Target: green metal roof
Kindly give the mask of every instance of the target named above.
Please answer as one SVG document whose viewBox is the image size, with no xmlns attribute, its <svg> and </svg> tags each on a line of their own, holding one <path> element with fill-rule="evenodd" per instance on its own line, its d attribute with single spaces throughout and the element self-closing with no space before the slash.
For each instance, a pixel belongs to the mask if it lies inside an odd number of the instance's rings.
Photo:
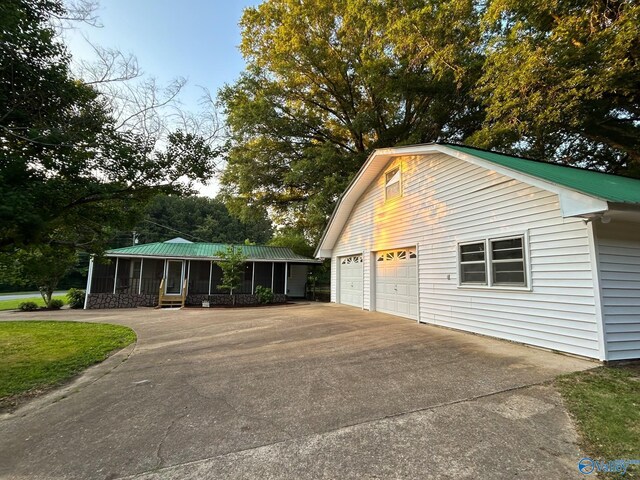
<svg viewBox="0 0 640 480">
<path fill-rule="evenodd" d="M 202 258 L 211 259 L 219 258 L 219 253 L 227 250 L 230 244 L 206 243 L 188 243 L 158 242 L 108 250 L 106 254 L 110 256 L 145 256 L 169 258 Z M 250 260 L 303 262 L 314 263 L 318 261 L 297 254 L 287 247 L 248 245 L 233 245 L 241 249 L 244 255 Z"/>
<path fill-rule="evenodd" d="M 519 172 L 604 200 L 619 203 L 640 204 L 640 180 L 621 176 L 545 162 L 531 160 L 459 145 L 449 144 L 442 144 L 454 150 L 471 155 Z"/>
</svg>

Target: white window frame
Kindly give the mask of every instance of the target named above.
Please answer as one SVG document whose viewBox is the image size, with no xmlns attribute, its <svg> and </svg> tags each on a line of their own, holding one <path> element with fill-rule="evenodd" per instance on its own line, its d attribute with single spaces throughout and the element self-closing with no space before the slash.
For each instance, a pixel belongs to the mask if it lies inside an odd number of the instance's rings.
<svg viewBox="0 0 640 480">
<path fill-rule="evenodd" d="M 524 235 L 512 235 L 514 236 L 502 237 L 496 237 L 487 239 L 488 256 L 489 256 L 488 262 L 490 269 L 491 278 L 489 279 L 489 285 L 501 288 L 528 288 L 527 256 L 526 252 Z M 492 246 L 493 242 L 507 240 L 511 240 L 513 239 L 521 239 L 522 247 L 522 258 L 524 282 L 523 284 L 510 283 L 500 283 L 496 284 L 494 281 L 494 263 L 501 263 L 518 261 L 520 260 L 494 260 L 493 255 L 493 250 Z"/>
<path fill-rule="evenodd" d="M 488 263 L 487 242 L 485 238 L 481 240 L 460 242 L 457 246 L 457 255 L 458 279 L 459 286 L 470 287 L 479 286 L 477 287 L 485 286 L 489 286 L 489 277 L 490 273 Z M 465 262 L 468 263 L 484 263 L 485 269 L 485 282 L 474 282 L 462 283 L 462 260 L 461 247 L 468 245 L 475 245 L 478 244 L 484 244 L 484 261 Z"/>
<path fill-rule="evenodd" d="M 385 202 L 394 200 L 403 196 L 403 177 L 401 165 L 397 165 L 389 168 L 385 171 L 383 176 L 384 180 L 384 190 Z M 387 183 L 387 175 L 391 172 L 397 169 L 399 176 L 398 183 L 398 194 L 391 197 L 387 195 L 388 186 L 396 183 L 390 184 Z"/>
<path fill-rule="evenodd" d="M 529 247 L 529 237 L 528 232 L 506 235 L 490 236 L 473 240 L 465 240 L 456 244 L 457 288 L 462 289 L 495 290 L 528 292 L 532 291 L 531 271 Z M 491 246 L 492 242 L 502 240 L 507 240 L 515 238 L 522 238 L 522 243 L 525 285 L 494 284 L 493 279 L 493 263 Z M 483 243 L 485 244 L 485 261 L 486 283 L 482 284 L 478 283 L 462 283 L 461 270 L 461 258 L 460 247 L 465 245 Z"/>
</svg>

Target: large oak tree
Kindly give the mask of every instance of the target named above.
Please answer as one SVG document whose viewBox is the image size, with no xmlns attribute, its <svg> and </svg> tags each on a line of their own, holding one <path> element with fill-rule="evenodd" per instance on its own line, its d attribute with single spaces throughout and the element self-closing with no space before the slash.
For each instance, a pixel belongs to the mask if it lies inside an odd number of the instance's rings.
<svg viewBox="0 0 640 480">
<path fill-rule="evenodd" d="M 242 38 L 241 51 L 249 64 L 238 81 L 220 92 L 232 138 L 223 180 L 229 193 L 245 200 L 245 205 L 261 204 L 269 206 L 280 222 L 292 224 L 312 237 L 318 236 L 335 201 L 373 148 L 433 141 L 462 141 L 479 127 L 481 118 L 478 104 L 471 95 L 471 88 L 479 74 L 479 55 L 464 38 L 478 38 L 478 15 L 471 1 L 456 0 L 391 2 L 359 0 L 271 0 L 246 10 L 241 22 Z M 437 27 L 409 31 L 411 24 L 402 20 L 415 17 Z M 408 34 L 418 35 L 422 42 L 420 50 L 405 39 Z M 455 21 L 459 28 L 448 30 L 440 26 L 447 20 Z"/>
</svg>

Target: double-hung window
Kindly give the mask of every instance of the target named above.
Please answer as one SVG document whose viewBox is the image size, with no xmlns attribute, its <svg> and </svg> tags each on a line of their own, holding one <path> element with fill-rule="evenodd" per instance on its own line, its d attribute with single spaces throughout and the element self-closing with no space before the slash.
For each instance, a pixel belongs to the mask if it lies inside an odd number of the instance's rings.
<svg viewBox="0 0 640 480">
<path fill-rule="evenodd" d="M 523 240 L 522 236 L 516 237 L 490 240 L 491 252 L 492 285 L 501 286 L 526 286 L 525 260 Z"/>
<path fill-rule="evenodd" d="M 460 276 L 462 284 L 470 284 L 487 285 L 486 264 L 486 246 L 484 240 L 483 242 L 460 244 Z"/>
<path fill-rule="evenodd" d="M 460 286 L 484 286 L 501 288 L 518 287 L 528 287 L 525 246 L 524 235 L 507 237 L 492 238 L 459 244 L 458 249 Z"/>
</svg>

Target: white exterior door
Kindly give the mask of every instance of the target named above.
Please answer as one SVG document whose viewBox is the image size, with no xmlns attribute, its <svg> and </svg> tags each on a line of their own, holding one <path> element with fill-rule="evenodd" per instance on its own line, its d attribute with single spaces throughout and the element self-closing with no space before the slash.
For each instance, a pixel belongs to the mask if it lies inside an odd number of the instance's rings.
<svg viewBox="0 0 640 480">
<path fill-rule="evenodd" d="M 362 255 L 352 255 L 354 256 L 338 257 L 339 269 L 339 303 L 359 307 L 363 306 L 363 259 Z"/>
<path fill-rule="evenodd" d="M 375 302 L 377 311 L 414 319 L 418 317 L 417 265 L 416 248 L 407 248 L 377 252 L 375 256 Z"/>
</svg>

